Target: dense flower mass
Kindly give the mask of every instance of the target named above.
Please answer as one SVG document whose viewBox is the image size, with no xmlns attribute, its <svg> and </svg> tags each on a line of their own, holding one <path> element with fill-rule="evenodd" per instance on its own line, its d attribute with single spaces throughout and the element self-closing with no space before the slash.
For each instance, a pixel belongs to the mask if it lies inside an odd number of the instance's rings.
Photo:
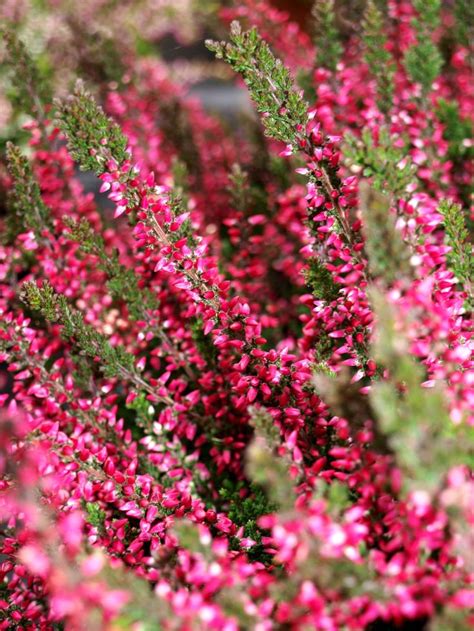
<svg viewBox="0 0 474 631">
<path fill-rule="evenodd" d="M 0 629 L 300 631 L 468 630 L 474 622 L 474 498 L 473 465 L 474 411 L 472 207 L 472 51 L 469 47 L 471 4 L 462 0 L 370 0 L 351 3 L 316 0 L 306 30 L 266 0 L 239 0 L 217 10 L 213 3 L 124 2 L 115 12 L 106 2 L 7 2 L 1 9 L 5 92 L 0 103 L 2 153 L 0 164 L 0 404 Z M 239 87 L 246 88 L 257 112 L 230 123 L 208 113 L 189 94 L 187 77 L 206 72 L 176 70 L 153 53 L 163 34 L 171 29 L 179 42 L 189 40 L 202 22 L 227 41 L 206 41 L 222 77 L 235 70 Z M 64 48 L 67 73 L 79 79 L 68 97 L 59 67 L 58 44 Z M 43 17 L 40 53 L 32 47 L 31 14 Z M 83 37 L 89 19 L 98 24 L 93 41 Z"/>
</svg>

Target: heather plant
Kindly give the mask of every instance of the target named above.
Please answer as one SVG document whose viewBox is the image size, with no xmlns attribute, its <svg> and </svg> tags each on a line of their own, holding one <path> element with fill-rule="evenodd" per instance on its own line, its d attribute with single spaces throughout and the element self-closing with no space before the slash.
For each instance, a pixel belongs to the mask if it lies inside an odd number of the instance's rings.
<svg viewBox="0 0 474 631">
<path fill-rule="evenodd" d="M 118 11 L 105 39 L 87 40 L 68 72 L 78 79 L 67 96 L 56 76 L 54 50 L 30 51 L 21 38 L 28 20 L 22 3 L 4 5 L 10 27 L 3 30 L 7 97 L 14 116 L 1 135 L 7 141 L 0 165 L 2 238 L 0 248 L 0 629 L 269 630 L 469 630 L 474 620 L 473 487 L 472 212 L 468 205 L 472 176 L 472 91 L 466 2 L 398 0 L 358 2 L 316 1 L 306 32 L 265 0 L 243 0 L 220 8 L 204 2 L 201 17 L 226 39 L 205 44 L 232 71 L 255 105 L 255 119 L 230 126 L 202 109 L 173 78 L 173 71 L 155 55 L 141 15 L 120 41 L 122 18 L 154 3 L 84 3 L 82 8 L 59 2 L 60 14 L 81 41 L 86 15 L 104 19 Z M 84 191 L 80 169 L 97 183 L 97 195 Z M 49 2 L 38 2 L 34 10 L 53 20 Z"/>
</svg>

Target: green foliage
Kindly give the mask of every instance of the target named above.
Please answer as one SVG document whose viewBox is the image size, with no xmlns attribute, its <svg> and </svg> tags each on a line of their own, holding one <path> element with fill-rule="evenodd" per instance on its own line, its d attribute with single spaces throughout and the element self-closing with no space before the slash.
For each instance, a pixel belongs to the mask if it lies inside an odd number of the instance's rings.
<svg viewBox="0 0 474 631">
<path fill-rule="evenodd" d="M 474 127 L 472 119 L 468 117 L 462 118 L 458 102 L 439 99 L 437 104 L 436 113 L 438 118 L 444 126 L 443 137 L 448 143 L 448 148 L 447 157 L 453 164 L 453 171 L 458 177 L 458 186 L 461 200 L 466 208 L 470 206 L 473 192 L 473 182 L 465 179 L 464 175 L 466 167 L 466 161 L 474 161 L 474 147 L 471 141 L 474 134 Z M 473 224 L 471 218 L 466 217 L 468 225 L 472 230 Z"/>
<path fill-rule="evenodd" d="M 387 127 L 381 127 L 376 142 L 370 129 L 364 127 L 360 139 L 351 134 L 346 134 L 343 150 L 347 165 L 351 167 L 361 168 L 363 177 L 370 178 L 373 187 L 377 190 L 396 198 L 405 197 L 408 185 L 414 181 L 414 168 L 412 163 L 406 155 L 406 148 L 397 146 Z"/>
<path fill-rule="evenodd" d="M 94 386 L 94 371 L 89 362 L 85 362 L 79 353 L 71 353 L 71 358 L 75 365 L 75 369 L 73 372 L 73 377 L 75 385 L 80 389 L 90 393 Z"/>
<path fill-rule="evenodd" d="M 249 114 L 245 114 L 240 117 L 240 121 L 242 126 L 242 132 L 249 143 L 250 147 L 250 154 L 242 163 L 241 170 L 248 174 L 248 178 L 252 187 L 258 188 L 261 193 L 265 195 L 265 189 L 273 174 L 272 167 L 272 161 L 273 159 L 285 162 L 285 169 L 288 169 L 287 163 L 282 156 L 276 156 L 271 154 L 270 148 L 259 120 Z M 276 185 L 278 186 L 281 181 L 280 177 L 275 175 Z M 293 174 L 287 172 L 286 176 L 290 175 L 290 179 Z"/>
<path fill-rule="evenodd" d="M 185 162 L 175 156 L 172 161 L 172 167 L 171 167 L 173 179 L 173 189 L 182 199 L 185 206 L 187 206 L 189 199 L 189 173 Z"/>
<path fill-rule="evenodd" d="M 80 53 L 77 59 L 78 66 L 77 71 L 78 76 L 86 79 L 99 87 L 115 81 L 119 85 L 126 71 L 123 59 L 124 55 L 118 44 L 107 30 L 89 24 L 83 20 L 77 19 L 71 14 L 68 19 L 77 49 Z"/>
<path fill-rule="evenodd" d="M 442 64 L 442 58 L 437 48 L 430 39 L 420 39 L 419 42 L 408 49 L 404 61 L 406 70 L 412 81 L 421 84 L 424 95 L 429 91 L 434 81 L 439 74 Z"/>
<path fill-rule="evenodd" d="M 323 67 L 334 72 L 335 71 L 343 53 L 343 48 L 337 26 L 336 27 L 334 0 L 315 0 L 313 6 L 312 11 L 314 34 L 313 38 L 316 48 L 316 63 L 318 67 Z"/>
<path fill-rule="evenodd" d="M 318 366 L 322 365 L 326 365 L 326 363 L 331 357 L 334 351 L 336 344 L 334 338 L 329 337 L 329 335 L 324 329 L 320 329 L 315 343 L 315 356 L 317 360 Z"/>
<path fill-rule="evenodd" d="M 326 499 L 329 514 L 335 519 L 341 519 L 345 510 L 352 506 L 351 495 L 351 491 L 347 485 L 337 480 L 334 480 L 329 484 L 323 481 L 318 485 L 317 489 L 320 495 Z"/>
<path fill-rule="evenodd" d="M 427 631 L 472 631 L 472 621 L 469 620 L 469 614 L 466 610 L 451 606 L 446 606 L 431 619 Z"/>
<path fill-rule="evenodd" d="M 245 487 L 244 482 L 234 483 L 228 479 L 223 482 L 223 486 L 219 491 L 220 496 L 224 502 L 227 515 L 237 526 L 243 526 L 245 536 L 252 539 L 257 543 L 249 551 L 250 556 L 253 561 L 259 560 L 263 562 L 270 562 L 271 557 L 264 552 L 261 542 L 262 536 L 262 529 L 258 526 L 257 521 L 261 516 L 269 514 L 273 512 L 278 508 L 276 504 L 269 502 L 266 492 L 262 487 L 254 484 L 250 484 L 250 493 L 243 497 L 241 492 Z"/>
<path fill-rule="evenodd" d="M 252 181 L 251 174 L 236 163 L 232 165 L 229 175 L 229 184 L 227 189 L 229 193 L 232 206 L 245 215 L 259 213 L 269 214 L 269 212 L 267 196 L 263 186 Z M 255 233 L 256 228 L 252 227 Z"/>
<path fill-rule="evenodd" d="M 147 320 L 149 312 L 158 308 L 158 300 L 150 290 L 140 287 L 140 280 L 133 270 L 122 265 L 119 261 L 119 257 L 116 251 L 110 253 L 106 251 L 104 241 L 101 235 L 96 233 L 88 221 L 83 218 L 79 221 L 65 217 L 64 221 L 70 231 L 69 237 L 79 243 L 82 251 L 97 256 L 99 260 L 99 266 L 108 276 L 107 286 L 114 300 L 125 302 L 130 316 L 133 320 Z"/>
<path fill-rule="evenodd" d="M 135 50 L 136 54 L 140 57 L 146 57 L 153 56 L 157 55 L 158 51 L 158 47 L 154 43 L 147 40 L 141 37 L 140 35 L 136 34 L 135 43 Z"/>
<path fill-rule="evenodd" d="M 364 48 L 364 58 L 369 67 L 371 74 L 375 78 L 377 86 L 377 103 L 381 111 L 385 114 L 389 112 L 393 104 L 394 84 L 394 78 L 396 70 L 396 66 L 391 55 L 386 48 L 387 41 L 387 37 L 384 31 L 385 27 L 383 15 L 373 0 L 369 0 L 367 6 L 364 18 L 362 39 Z"/>
<path fill-rule="evenodd" d="M 455 29 L 456 33 L 456 39 L 459 44 L 469 49 L 472 45 L 474 38 L 474 3 L 470 0 L 454 0 Z"/>
<path fill-rule="evenodd" d="M 280 189 L 284 191 L 289 188 L 293 181 L 294 174 L 291 171 L 288 166 L 288 159 L 281 156 L 271 155 L 269 157 L 269 171 L 272 177 L 278 182 Z"/>
<path fill-rule="evenodd" d="M 136 429 L 137 427 L 146 429 L 147 430 L 152 427 L 156 414 L 155 408 L 147 398 L 145 392 L 140 392 L 134 399 L 126 404 L 126 408 L 134 412 L 133 422 L 130 428 L 135 435 L 142 437 L 141 432 Z M 126 421 L 127 420 L 126 415 L 124 415 Z"/>
<path fill-rule="evenodd" d="M 308 263 L 308 268 L 305 273 L 305 280 L 312 293 L 317 300 L 323 300 L 330 302 L 336 299 L 339 294 L 340 286 L 334 281 L 331 273 L 321 261 L 317 257 L 312 257 Z"/>
<path fill-rule="evenodd" d="M 98 530 L 103 535 L 105 528 L 104 526 L 106 517 L 106 513 L 100 507 L 98 503 L 92 502 L 83 502 L 83 508 L 85 509 L 85 513 L 87 522 Z"/>
<path fill-rule="evenodd" d="M 441 0 L 412 0 L 413 7 L 418 13 L 418 20 L 422 21 L 424 28 L 427 29 L 433 30 L 438 27 L 440 22 Z M 421 27 L 420 26 L 417 21 L 414 25 L 416 30 Z"/>
<path fill-rule="evenodd" d="M 446 472 L 450 467 L 463 464 L 474 465 L 474 451 L 472 447 L 473 429 L 465 424 L 455 426 L 447 414 L 444 394 L 440 387 L 426 388 L 421 385 L 424 380 L 424 370 L 411 356 L 401 333 L 395 329 L 394 316 L 391 308 L 380 293 L 372 291 L 372 301 L 377 317 L 377 334 L 374 347 L 375 359 L 388 369 L 390 378 L 372 384 L 370 399 L 376 413 L 379 425 L 395 454 L 397 462 L 406 474 L 406 483 L 433 490 L 440 484 Z"/>
<path fill-rule="evenodd" d="M 40 71 L 38 66 L 32 59 L 23 43 L 12 30 L 4 28 L 0 30 L 6 49 L 5 63 L 10 72 L 10 79 L 13 89 L 10 97 L 14 105 L 22 111 L 40 120 L 44 118 L 43 103 L 50 101 L 51 91 L 45 76 Z"/>
<path fill-rule="evenodd" d="M 451 249 L 447 256 L 448 264 L 452 271 L 467 293 L 469 306 L 474 306 L 474 260 L 472 244 L 469 239 L 469 233 L 466 227 L 464 215 L 463 211 L 460 205 L 446 199 L 441 201 L 438 210 L 444 217 L 445 239 L 446 243 Z"/>
<path fill-rule="evenodd" d="M 166 622 L 163 620 L 161 624 L 158 620 L 150 620 L 149 608 L 141 608 L 137 607 L 133 606 L 127 605 L 125 613 L 121 614 L 118 618 L 114 620 L 114 629 L 119 630 L 127 631 L 135 626 L 139 625 L 140 631 L 164 631 Z M 145 590 L 147 584 L 143 584 L 141 589 Z"/>
<path fill-rule="evenodd" d="M 40 188 L 27 158 L 22 154 L 20 149 L 11 143 L 7 143 L 6 152 L 7 168 L 12 181 L 12 186 L 8 193 L 7 204 L 9 212 L 6 223 L 7 227 L 5 236 L 8 243 L 13 242 L 17 235 L 32 229 L 38 241 L 41 237 L 43 230 L 51 228 L 52 224 L 49 210 L 42 200 Z"/>
<path fill-rule="evenodd" d="M 261 537 L 261 532 L 257 524 L 257 520 L 263 515 L 270 514 L 276 510 L 276 506 L 269 502 L 264 489 L 256 485 L 250 485 L 250 494 L 242 498 L 241 491 L 245 487 L 243 482 L 234 484 L 228 479 L 224 481 L 223 486 L 219 491 L 220 496 L 229 506 L 227 512 L 228 515 L 233 522 L 240 526 L 244 526 L 245 536 L 253 538 L 259 542 Z"/>
<path fill-rule="evenodd" d="M 69 236 L 79 243 L 82 251 L 97 256 L 99 260 L 99 266 L 107 275 L 107 286 L 114 300 L 125 303 L 129 316 L 133 320 L 139 320 L 143 322 L 151 323 L 154 318 L 153 329 L 157 336 L 163 344 L 164 349 L 173 354 L 178 363 L 182 362 L 183 357 L 179 350 L 169 337 L 164 328 L 156 320 L 156 311 L 159 306 L 159 302 L 152 290 L 142 286 L 142 282 L 133 270 L 121 264 L 117 251 L 110 253 L 106 251 L 104 241 L 101 235 L 97 234 L 87 220 L 82 219 L 78 222 L 67 217 L 63 220 L 70 230 Z M 179 231 L 174 232 L 173 235 L 182 238 L 186 233 L 190 234 L 190 226 L 185 222 Z M 185 364 L 184 368 L 189 375 L 193 376 L 191 369 Z M 172 199 L 170 207 L 174 208 L 174 203 Z"/>
<path fill-rule="evenodd" d="M 204 334 L 203 327 L 203 322 L 201 318 L 196 318 L 191 325 L 191 332 L 193 341 L 201 356 L 205 359 L 208 364 L 214 364 L 217 357 L 217 350 L 213 342 L 211 334 Z"/>
<path fill-rule="evenodd" d="M 395 218 L 390 211 L 390 199 L 382 193 L 372 188 L 367 181 L 362 181 L 360 187 L 360 206 L 362 214 L 365 238 L 365 245 L 368 256 L 369 266 L 373 277 L 381 280 L 388 286 L 398 279 L 407 279 L 411 277 L 412 272 L 409 260 L 410 252 L 409 248 L 402 238 L 395 224 Z"/>
<path fill-rule="evenodd" d="M 194 139 L 194 131 L 187 111 L 182 100 L 176 97 L 170 97 L 164 98 L 159 95 L 159 125 L 162 131 L 165 141 L 177 154 L 178 159 L 183 162 L 189 174 L 195 177 L 200 178 L 202 169 L 200 154 Z"/>
<path fill-rule="evenodd" d="M 320 362 L 312 365 L 314 375 L 322 375 L 326 377 L 328 377 L 335 378 L 337 374 L 324 362 Z"/>
<path fill-rule="evenodd" d="M 416 42 L 406 51 L 404 59 L 404 65 L 408 75 L 412 81 L 421 85 L 423 96 L 427 95 L 434 81 L 439 74 L 441 70 L 443 62 L 442 56 L 432 39 L 433 31 L 439 26 L 440 18 L 441 0 L 413 0 L 413 5 L 418 15 L 413 21 L 413 26 L 416 33 Z"/>
<path fill-rule="evenodd" d="M 56 100 L 57 114 L 56 123 L 68 140 L 68 148 L 73 158 L 78 162 L 81 169 L 93 171 L 97 174 L 104 173 L 106 161 L 113 159 L 120 166 L 127 158 L 127 141 L 120 128 L 112 119 L 107 116 L 91 95 L 85 88 L 82 82 L 77 81 L 73 95 L 62 101 Z"/>
<path fill-rule="evenodd" d="M 216 53 L 216 57 L 225 61 L 237 72 L 241 74 L 249 89 L 250 95 L 256 105 L 259 112 L 263 114 L 262 121 L 267 135 L 274 138 L 290 144 L 296 142 L 298 130 L 305 126 L 307 119 L 307 105 L 299 92 L 295 88 L 290 74 L 281 61 L 275 58 L 268 45 L 264 42 L 255 29 L 242 32 L 238 22 L 232 22 L 230 35 L 231 43 L 206 41 L 207 48 Z"/>
<path fill-rule="evenodd" d="M 46 281 L 42 287 L 33 282 L 24 283 L 22 287 L 22 299 L 33 311 L 40 311 L 47 321 L 50 322 L 56 321 L 58 308 L 59 297 L 56 293 L 51 285 Z"/>
<path fill-rule="evenodd" d="M 238 164 L 233 164 L 229 176 L 229 184 L 228 189 L 230 196 L 232 206 L 237 210 L 244 212 L 248 209 L 250 204 L 249 195 L 249 180 L 248 173 Z"/>
<path fill-rule="evenodd" d="M 32 310 L 37 311 L 49 322 L 57 323 L 63 326 L 62 334 L 64 338 L 74 340 L 81 353 L 100 363 L 105 376 L 113 377 L 129 378 L 135 374 L 134 361 L 134 356 L 129 353 L 121 346 L 112 346 L 105 335 L 98 332 L 91 326 L 85 323 L 81 313 L 71 308 L 63 295 L 57 293 L 46 280 L 41 286 L 33 282 L 27 282 L 22 285 L 22 299 Z"/>
<path fill-rule="evenodd" d="M 474 131 L 472 121 L 468 118 L 462 118 L 459 109 L 458 103 L 454 101 L 448 101 L 444 99 L 439 99 L 437 106 L 437 116 L 444 126 L 443 138 L 448 142 L 448 158 L 454 162 L 458 163 L 464 160 L 474 159 L 474 148 L 471 143 L 464 142 L 471 139 Z"/>
<path fill-rule="evenodd" d="M 289 461 L 277 454 L 277 448 L 280 444 L 280 432 L 272 417 L 265 409 L 253 407 L 250 410 L 250 422 L 255 431 L 255 437 L 247 449 L 247 462 L 246 470 L 249 477 L 256 486 L 265 489 L 270 503 L 274 504 L 282 510 L 292 508 L 294 497 L 294 486 L 289 474 Z"/>
<path fill-rule="evenodd" d="M 373 0 L 375 5 L 377 9 L 381 12 L 382 16 L 386 17 L 388 13 L 388 0 Z"/>
</svg>

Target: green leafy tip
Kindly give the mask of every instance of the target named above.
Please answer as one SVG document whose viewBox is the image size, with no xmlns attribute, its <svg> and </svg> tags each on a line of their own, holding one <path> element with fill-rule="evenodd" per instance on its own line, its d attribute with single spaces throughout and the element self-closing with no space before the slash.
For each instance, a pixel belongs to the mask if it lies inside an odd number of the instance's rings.
<svg viewBox="0 0 474 631">
<path fill-rule="evenodd" d="M 405 51 L 404 64 L 408 75 L 412 81 L 421 85 L 422 90 L 422 94 L 425 98 L 431 88 L 434 81 L 440 73 L 443 62 L 442 56 L 432 38 L 433 31 L 439 26 L 440 18 L 441 0 L 413 0 L 413 5 L 418 15 L 412 22 L 416 35 L 416 42 Z"/>
<path fill-rule="evenodd" d="M 38 311 L 48 322 L 60 324 L 64 327 L 62 333 L 64 338 L 73 340 L 82 354 L 100 363 L 105 376 L 112 377 L 131 378 L 135 374 L 134 357 L 121 346 L 112 346 L 106 337 L 84 322 L 84 318 L 80 312 L 70 307 L 64 295 L 58 294 L 47 281 L 39 285 L 34 282 L 25 282 L 22 286 L 21 299 L 34 311 Z"/>
<path fill-rule="evenodd" d="M 460 205 L 446 199 L 441 201 L 438 210 L 444 219 L 445 235 L 445 242 L 449 246 L 450 250 L 447 256 L 448 265 L 458 280 L 463 286 L 466 293 L 469 306 L 474 306 L 474 292 L 473 288 L 474 274 L 474 258 L 463 211 Z"/>
<path fill-rule="evenodd" d="M 366 240 L 366 248 L 368 255 L 370 269 L 373 276 L 383 281 L 387 285 L 391 285 L 396 279 L 410 278 L 412 272 L 409 260 L 409 250 L 396 227 L 394 217 L 390 211 L 390 198 L 372 188 L 365 180 L 360 186 L 360 205 L 364 221 L 364 229 Z"/>
<path fill-rule="evenodd" d="M 335 71 L 343 53 L 343 47 L 340 39 L 340 35 L 336 25 L 335 14 L 334 0 L 315 0 L 312 10 L 312 14 L 314 27 L 314 41 L 316 48 L 316 60 L 317 66 L 324 67 L 334 72 Z"/>
<path fill-rule="evenodd" d="M 4 61 L 6 65 L 11 71 L 10 80 L 14 90 L 13 97 L 14 104 L 26 113 L 40 120 L 44 118 L 43 104 L 49 102 L 51 97 L 51 91 L 45 77 L 41 76 L 38 66 L 29 54 L 24 44 L 13 31 L 7 28 L 2 28 L 0 34 L 5 44 L 6 54 Z"/>
<path fill-rule="evenodd" d="M 387 43 L 387 37 L 384 31 L 385 27 L 383 14 L 376 5 L 373 0 L 369 0 L 364 17 L 363 28 L 363 32 L 364 58 L 372 74 L 376 81 L 377 89 L 377 101 L 379 108 L 384 114 L 388 113 L 393 103 L 394 85 L 394 79 L 396 68 L 392 55 L 388 51 L 386 47 Z"/>
<path fill-rule="evenodd" d="M 52 227 L 52 223 L 49 210 L 42 200 L 41 191 L 29 161 L 22 153 L 18 147 L 9 142 L 6 147 L 6 154 L 7 168 L 12 181 L 12 186 L 8 193 L 8 210 L 6 238 L 8 242 L 12 242 L 18 234 L 29 230 L 33 231 L 37 240 L 41 238 L 43 231 Z"/>
<path fill-rule="evenodd" d="M 248 31 L 242 32 L 239 22 L 233 22 L 231 26 L 230 43 L 207 40 L 205 45 L 215 53 L 217 58 L 222 59 L 226 62 L 237 72 L 241 74 L 249 89 L 251 98 L 255 103 L 258 111 L 263 114 L 262 119 L 266 134 L 271 137 L 290 144 L 295 143 L 297 131 L 303 129 L 307 121 L 307 105 L 300 92 L 295 88 L 291 75 L 279 59 L 275 58 L 268 45 L 262 39 L 255 28 Z"/>
<path fill-rule="evenodd" d="M 91 95 L 85 88 L 83 82 L 77 81 L 74 93 L 64 100 L 56 100 L 57 114 L 56 123 L 68 140 L 68 148 L 72 156 L 78 163 L 81 169 L 93 171 L 97 174 L 103 173 L 108 161 L 113 161 L 117 165 L 121 165 L 129 156 L 127 149 L 127 141 L 120 128 L 112 119 L 107 116 Z"/>
</svg>

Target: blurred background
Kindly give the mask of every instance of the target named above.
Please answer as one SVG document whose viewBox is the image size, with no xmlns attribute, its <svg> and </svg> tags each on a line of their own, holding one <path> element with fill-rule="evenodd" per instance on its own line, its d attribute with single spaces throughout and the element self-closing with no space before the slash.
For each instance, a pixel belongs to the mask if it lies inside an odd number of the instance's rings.
<svg viewBox="0 0 474 631">
<path fill-rule="evenodd" d="M 236 15 L 245 18 L 245 11 L 251 10 L 255 16 L 269 6 L 277 10 L 274 17 L 275 23 L 281 19 L 277 11 L 284 11 L 305 31 L 311 34 L 311 10 L 315 0 L 266 0 L 263 4 L 258 1 L 220 0 L 0 0 L 0 24 L 14 29 L 38 63 L 55 96 L 61 96 L 70 91 L 75 79 L 80 76 L 91 87 L 99 92 L 129 80 L 127 72 L 136 58 L 157 57 L 166 63 L 170 77 L 191 93 L 199 97 L 207 109 L 218 112 L 231 120 L 241 111 L 248 107 L 247 95 L 234 86 L 232 73 L 227 66 L 215 61 L 214 55 L 205 49 L 204 40 L 209 37 L 220 39 L 226 38 L 226 24 Z M 0 45 L 0 150 L 8 138 L 15 141 L 25 114 L 13 112 L 8 96 L 9 85 L 6 68 L 1 63 L 2 49 Z M 337 0 L 338 29 L 344 33 L 356 30 L 364 5 L 364 0 L 352 0 L 348 2 Z"/>
<path fill-rule="evenodd" d="M 54 97 L 62 97 L 71 92 L 77 78 L 81 78 L 99 102 L 104 102 L 108 93 L 134 83 L 137 67 L 146 72 L 151 57 L 154 69 L 159 68 L 179 89 L 181 97 L 196 97 L 207 112 L 217 115 L 225 125 L 239 130 L 243 122 L 253 115 L 248 94 L 228 65 L 218 61 L 205 45 L 205 39 L 227 39 L 230 22 L 237 18 L 247 27 L 249 14 L 265 38 L 265 29 L 275 29 L 276 36 L 270 33 L 269 41 L 279 39 L 281 24 L 287 24 L 286 43 L 282 42 L 282 52 L 290 47 L 294 48 L 294 67 L 311 67 L 312 10 L 315 0 L 0 0 L 0 27 L 13 31 L 23 43 L 37 66 L 46 92 L 44 102 L 49 104 Z M 12 141 L 26 149 L 29 133 L 24 127 L 30 117 L 17 101 L 10 69 L 3 61 L 7 51 L 0 38 L 0 172 L 6 142 Z M 357 31 L 365 4 L 364 0 L 335 1 L 339 33 L 346 37 Z M 86 190 L 95 193 L 98 206 L 105 207 L 107 200 L 98 194 L 98 181 L 92 174 L 80 173 L 80 178 Z M 171 121 L 179 112 L 168 112 Z M 3 206 L 0 189 L 0 215 Z M 286 63 L 291 64 L 291 58 L 285 55 Z"/>
</svg>

